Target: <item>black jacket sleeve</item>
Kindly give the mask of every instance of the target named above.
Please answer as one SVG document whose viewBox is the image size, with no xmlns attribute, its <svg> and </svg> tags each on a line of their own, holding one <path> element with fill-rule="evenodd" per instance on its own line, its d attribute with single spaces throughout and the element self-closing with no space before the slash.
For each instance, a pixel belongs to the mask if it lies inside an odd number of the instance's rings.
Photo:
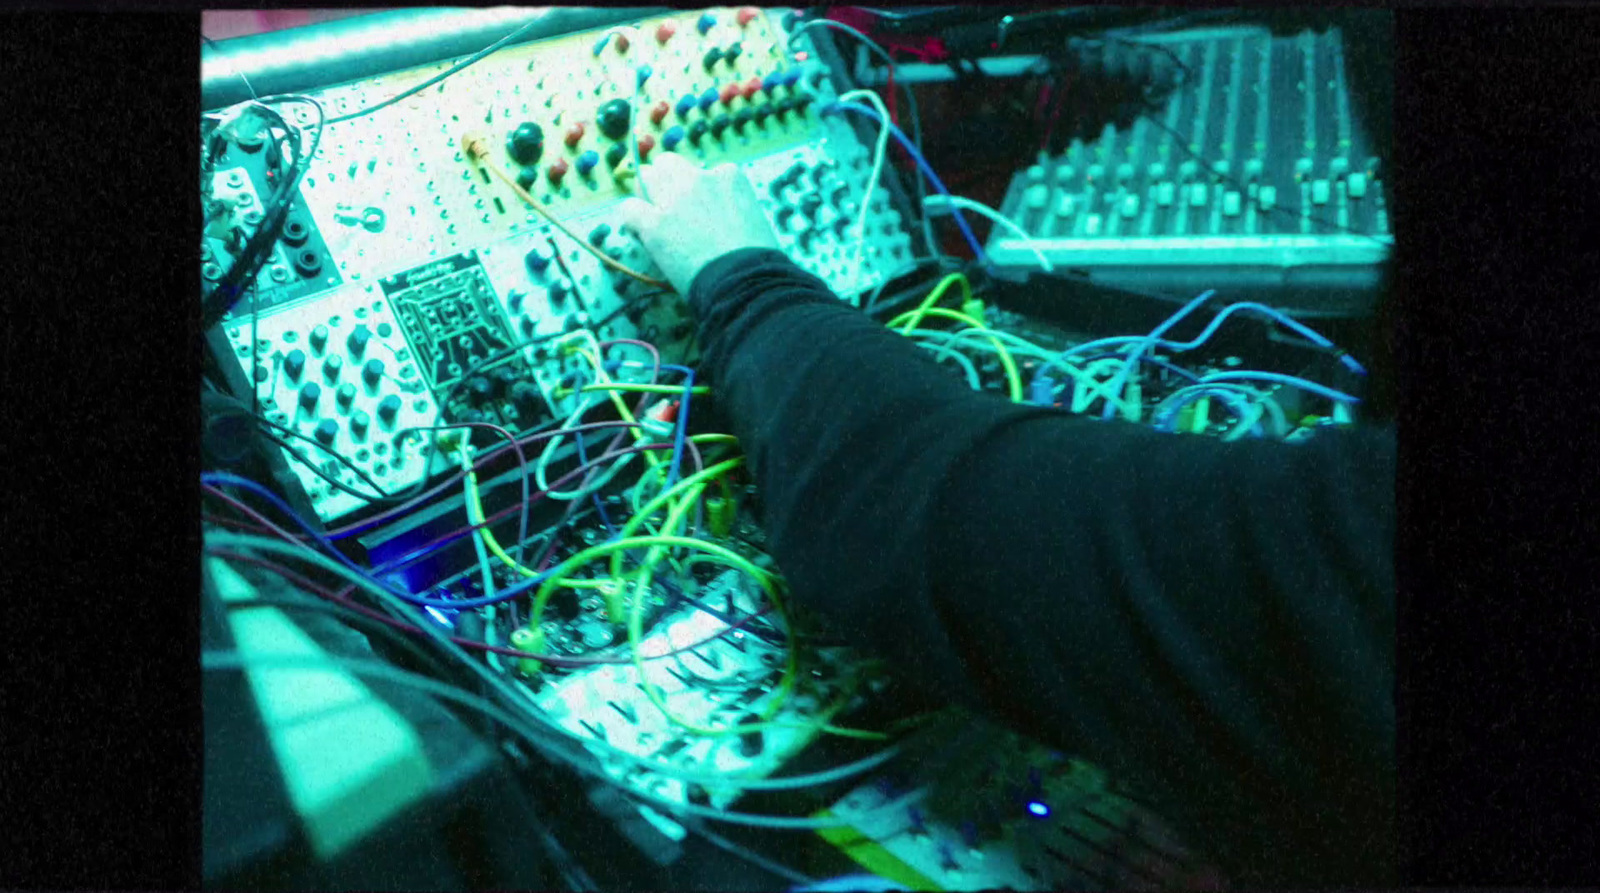
<svg viewBox="0 0 1600 893">
<path fill-rule="evenodd" d="M 840 302 L 825 285 L 774 250 L 746 249 L 719 258 L 699 274 L 690 293 L 702 347 L 701 376 L 714 386 L 716 405 L 742 443 L 760 491 L 770 550 L 800 599 L 940 700 L 959 700 L 1140 784 L 1196 845 L 1244 885 L 1388 884 L 1394 882 L 1393 582 L 1394 440 L 1386 430 L 1325 431 L 1303 445 L 1172 436 L 1122 422 L 1101 422 L 972 391 L 913 344 Z"/>
</svg>

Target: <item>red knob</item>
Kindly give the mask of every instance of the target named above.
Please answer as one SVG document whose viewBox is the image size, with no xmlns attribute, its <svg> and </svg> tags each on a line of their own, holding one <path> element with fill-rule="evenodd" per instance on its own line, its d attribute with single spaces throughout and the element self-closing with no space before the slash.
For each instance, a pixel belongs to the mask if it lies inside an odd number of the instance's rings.
<svg viewBox="0 0 1600 893">
<path fill-rule="evenodd" d="M 582 138 L 585 132 L 585 127 L 584 123 L 580 121 L 572 124 L 568 126 L 565 132 L 564 142 L 569 147 L 575 147 Z"/>
<path fill-rule="evenodd" d="M 736 15 L 736 21 L 741 28 L 745 27 L 758 16 L 758 9 L 751 7 L 744 7 L 739 9 Z"/>
<path fill-rule="evenodd" d="M 622 54 L 626 53 L 630 46 L 630 42 L 627 36 L 622 33 L 615 34 L 615 42 L 617 53 Z"/>
<path fill-rule="evenodd" d="M 656 140 L 652 135 L 644 134 L 637 137 L 637 145 L 640 162 L 642 162 L 646 160 L 650 151 L 656 146 Z"/>
<path fill-rule="evenodd" d="M 721 89 L 720 94 L 720 98 L 723 104 L 731 104 L 734 98 L 742 94 L 740 85 L 734 84 L 728 84 Z"/>
<path fill-rule="evenodd" d="M 670 105 L 665 101 L 659 101 L 652 109 L 650 113 L 650 118 L 652 123 L 659 126 L 663 120 L 670 112 Z"/>
<path fill-rule="evenodd" d="M 671 22 L 666 22 L 657 27 L 655 34 L 656 38 L 659 43 L 664 44 L 676 33 L 676 25 Z"/>
<path fill-rule="evenodd" d="M 752 100 L 756 93 L 760 91 L 762 87 L 762 83 L 760 77 L 754 77 L 744 85 L 740 91 L 741 95 L 747 100 Z"/>
<path fill-rule="evenodd" d="M 559 185 L 561 180 L 569 170 L 569 166 L 565 160 L 559 158 L 548 166 L 547 173 L 548 177 L 552 184 Z"/>
</svg>

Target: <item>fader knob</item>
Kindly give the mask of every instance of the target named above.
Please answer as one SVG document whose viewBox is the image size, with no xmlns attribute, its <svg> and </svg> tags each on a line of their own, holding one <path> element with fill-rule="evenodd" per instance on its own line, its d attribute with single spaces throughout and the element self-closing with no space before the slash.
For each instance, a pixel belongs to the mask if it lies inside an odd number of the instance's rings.
<svg viewBox="0 0 1600 893">
<path fill-rule="evenodd" d="M 347 340 L 347 347 L 352 357 L 359 358 L 363 355 L 371 336 L 370 332 L 365 325 L 358 325 L 351 333 Z"/>
<path fill-rule="evenodd" d="M 537 123 L 524 122 L 513 131 L 508 139 L 507 146 L 508 154 L 521 165 L 531 165 L 537 163 L 542 153 L 544 138 L 543 130 Z"/>
<path fill-rule="evenodd" d="M 285 372 L 291 380 L 298 380 L 303 371 L 306 359 L 304 352 L 298 349 L 289 352 L 284 359 L 284 368 Z"/>
<path fill-rule="evenodd" d="M 338 430 L 338 426 L 336 422 L 330 419 L 326 419 L 317 425 L 314 431 L 314 435 L 318 441 L 325 445 L 331 445 L 336 437 Z"/>
<path fill-rule="evenodd" d="M 596 114 L 596 124 L 601 133 L 609 139 L 616 140 L 621 139 L 627 132 L 631 117 L 629 103 L 621 99 L 613 99 L 601 105 Z"/>
</svg>

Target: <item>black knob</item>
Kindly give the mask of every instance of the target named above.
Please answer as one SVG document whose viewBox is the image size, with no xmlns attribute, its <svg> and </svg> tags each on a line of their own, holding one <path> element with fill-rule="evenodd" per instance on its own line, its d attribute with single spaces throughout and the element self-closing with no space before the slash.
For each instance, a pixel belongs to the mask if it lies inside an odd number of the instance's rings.
<svg viewBox="0 0 1600 893">
<path fill-rule="evenodd" d="M 723 58 L 723 52 L 719 48 L 713 47 L 704 54 L 703 63 L 705 68 L 708 72 L 712 70 L 717 63 Z"/>
<path fill-rule="evenodd" d="M 299 393 L 299 405 L 304 409 L 311 412 L 315 409 L 320 397 L 321 391 L 321 387 L 313 382 L 304 384 Z"/>
<path fill-rule="evenodd" d="M 491 373 L 498 392 L 507 392 L 519 379 L 519 375 L 510 367 L 504 366 Z"/>
<path fill-rule="evenodd" d="M 382 378 L 384 373 L 384 363 L 380 360 L 375 358 L 367 361 L 362 372 L 363 381 L 370 387 L 375 387 Z"/>
<path fill-rule="evenodd" d="M 822 198 L 817 194 L 813 192 L 807 194 L 800 199 L 798 207 L 801 212 L 814 219 L 823 202 Z"/>
<path fill-rule="evenodd" d="M 365 325 L 357 325 L 347 339 L 347 346 L 353 358 L 359 359 L 364 353 L 371 334 Z"/>
<path fill-rule="evenodd" d="M 574 313 L 566 317 L 563 326 L 564 332 L 568 333 L 576 331 L 583 328 L 584 322 L 581 314 Z"/>
<path fill-rule="evenodd" d="M 703 120 L 693 122 L 688 131 L 688 138 L 692 145 L 699 146 L 709 129 L 708 124 Z"/>
<path fill-rule="evenodd" d="M 741 109 L 732 117 L 732 125 L 734 132 L 742 134 L 744 129 L 751 121 L 752 115 L 749 109 Z"/>
<path fill-rule="evenodd" d="M 725 114 L 714 119 L 710 123 L 710 131 L 712 136 L 720 139 L 723 133 L 730 125 L 731 121 Z"/>
<path fill-rule="evenodd" d="M 323 370 L 325 379 L 331 383 L 337 381 L 342 368 L 343 360 L 341 356 L 337 354 L 332 354 L 324 361 Z"/>
<path fill-rule="evenodd" d="M 603 104 L 597 112 L 595 120 L 597 127 L 603 135 L 612 140 L 619 140 L 627 133 L 630 122 L 630 105 L 626 100 L 614 99 Z"/>
<path fill-rule="evenodd" d="M 350 407 L 353 402 L 356 392 L 354 385 L 346 383 L 339 386 L 336 392 L 336 400 L 339 405 L 344 408 Z"/>
<path fill-rule="evenodd" d="M 395 419 L 401 404 L 398 396 L 391 394 L 383 398 L 377 408 L 379 419 L 387 423 L 392 423 Z"/>
<path fill-rule="evenodd" d="M 612 229 L 608 224 L 602 223 L 595 227 L 588 236 L 588 241 L 594 246 L 599 247 L 611 233 Z"/>
<path fill-rule="evenodd" d="M 751 110 L 754 121 L 761 126 L 774 112 L 772 105 L 768 103 L 764 103 Z"/>
<path fill-rule="evenodd" d="M 325 445 L 331 445 L 337 434 L 338 430 L 338 426 L 336 422 L 330 419 L 324 419 L 316 428 L 314 432 L 316 439 Z"/>
<path fill-rule="evenodd" d="M 525 294 L 518 290 L 509 290 L 506 296 L 507 307 L 513 312 L 517 312 L 520 310 Z"/>
<path fill-rule="evenodd" d="M 788 100 L 792 102 L 795 110 L 803 113 L 806 108 L 810 105 L 814 98 L 811 94 L 805 93 L 800 93 Z"/>
<path fill-rule="evenodd" d="M 291 216 L 285 221 L 281 233 L 281 240 L 291 246 L 298 247 L 306 242 L 310 233 L 309 227 L 304 220 L 296 216 Z"/>
<path fill-rule="evenodd" d="M 469 395 L 469 399 L 474 402 L 482 401 L 491 397 L 494 389 L 491 381 L 482 375 L 473 377 L 468 381 L 467 388 Z"/>
<path fill-rule="evenodd" d="M 538 124 L 531 122 L 524 122 L 513 131 L 508 140 L 507 147 L 508 154 L 520 164 L 525 166 L 535 164 L 541 157 L 544 139 L 542 128 Z"/>
<path fill-rule="evenodd" d="M 548 292 L 549 297 L 552 307 L 556 307 L 564 304 L 571 291 L 571 284 L 565 280 L 558 280 L 549 287 Z"/>
<path fill-rule="evenodd" d="M 774 114 L 780 120 L 784 119 L 787 114 L 794 109 L 794 102 L 793 98 L 786 98 L 777 102 L 774 106 Z"/>
<path fill-rule="evenodd" d="M 552 258 L 542 252 L 538 247 L 529 250 L 525 256 L 525 264 L 531 276 L 539 276 L 544 272 L 551 262 Z"/>
<path fill-rule="evenodd" d="M 306 359 L 304 352 L 298 349 L 294 349 L 287 354 L 284 361 L 284 370 L 291 380 L 297 380 L 302 373 Z"/>
<path fill-rule="evenodd" d="M 525 338 L 532 338 L 536 331 L 537 326 L 532 317 L 524 316 L 520 323 L 520 328 Z"/>
<path fill-rule="evenodd" d="M 525 191 L 531 191 L 538 177 L 538 172 L 536 168 L 525 168 L 517 174 L 516 183 Z"/>
<path fill-rule="evenodd" d="M 605 157 L 608 167 L 613 169 L 622 163 L 628 154 L 628 149 L 626 145 L 620 142 L 611 146 L 606 152 Z"/>
<path fill-rule="evenodd" d="M 510 388 L 510 395 L 512 402 L 520 408 L 535 406 L 541 401 L 541 395 L 537 387 L 528 382 L 518 382 Z"/>
<path fill-rule="evenodd" d="M 730 67 L 734 65 L 737 59 L 742 54 L 742 47 L 740 43 L 735 42 L 728 47 L 724 52 L 724 57 Z"/>
</svg>

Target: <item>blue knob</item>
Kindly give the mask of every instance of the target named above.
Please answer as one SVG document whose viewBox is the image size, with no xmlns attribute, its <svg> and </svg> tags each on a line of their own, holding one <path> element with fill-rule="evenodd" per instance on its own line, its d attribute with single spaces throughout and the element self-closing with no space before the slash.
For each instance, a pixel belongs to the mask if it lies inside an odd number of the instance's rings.
<svg viewBox="0 0 1600 893">
<path fill-rule="evenodd" d="M 679 143 L 684 139 L 685 134 L 684 129 L 680 126 L 673 126 L 666 131 L 663 136 L 661 145 L 665 150 L 670 151 L 674 150 Z"/>
<path fill-rule="evenodd" d="M 542 274 L 551 262 L 551 258 L 542 253 L 539 248 L 532 248 L 525 256 L 525 264 L 530 273 L 535 275 Z"/>
<path fill-rule="evenodd" d="M 599 156 L 597 152 L 590 150 L 580 155 L 575 164 L 580 175 L 587 176 L 599 162 Z"/>
<path fill-rule="evenodd" d="M 636 80 L 637 86 L 642 87 L 654 72 L 650 65 L 640 65 L 636 70 Z"/>
<path fill-rule="evenodd" d="M 327 445 L 331 444 L 334 440 L 338 432 L 338 424 L 331 419 L 322 421 L 317 427 L 314 432 L 315 436 L 322 444 Z"/>
<path fill-rule="evenodd" d="M 715 16 L 708 12 L 703 14 L 697 22 L 697 29 L 702 36 L 706 35 L 716 22 Z"/>
<path fill-rule="evenodd" d="M 306 358 L 304 352 L 295 348 L 286 355 L 284 363 L 285 372 L 292 381 L 299 378 L 305 366 Z"/>
<path fill-rule="evenodd" d="M 687 118 L 689 114 L 693 111 L 697 103 L 697 98 L 691 95 L 687 95 L 679 99 L 675 107 L 676 112 L 680 118 Z"/>
<path fill-rule="evenodd" d="M 800 79 L 803 73 L 798 69 L 790 69 L 782 75 L 781 83 L 787 87 L 793 87 Z"/>
<path fill-rule="evenodd" d="M 720 97 L 718 91 L 713 88 L 709 88 L 699 97 L 699 107 L 704 112 L 708 112 L 713 105 L 718 102 Z"/>
<path fill-rule="evenodd" d="M 315 383 L 307 383 L 301 389 L 299 395 L 299 403 L 302 408 L 310 412 L 315 409 L 321 394 L 321 387 Z"/>
<path fill-rule="evenodd" d="M 763 91 L 769 94 L 783 81 L 784 75 L 781 71 L 772 73 L 762 78 L 762 87 Z"/>
</svg>

